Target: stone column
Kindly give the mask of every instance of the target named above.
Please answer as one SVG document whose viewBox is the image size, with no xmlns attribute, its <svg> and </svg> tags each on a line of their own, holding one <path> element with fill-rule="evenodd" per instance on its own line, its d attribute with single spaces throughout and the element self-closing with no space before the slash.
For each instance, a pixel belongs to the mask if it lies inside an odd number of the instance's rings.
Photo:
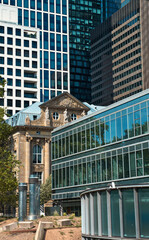
<svg viewBox="0 0 149 240">
<path fill-rule="evenodd" d="M 31 170 L 30 168 L 31 164 L 30 162 L 32 158 L 31 159 L 30 151 L 31 153 L 30 143 L 32 139 L 31 137 L 27 136 L 26 139 L 26 154 L 25 169 L 25 182 L 28 183 Z"/>
<path fill-rule="evenodd" d="M 45 182 L 46 180 L 49 176 L 50 172 L 50 139 L 45 139 L 45 171 L 44 169 L 45 177 Z"/>
</svg>

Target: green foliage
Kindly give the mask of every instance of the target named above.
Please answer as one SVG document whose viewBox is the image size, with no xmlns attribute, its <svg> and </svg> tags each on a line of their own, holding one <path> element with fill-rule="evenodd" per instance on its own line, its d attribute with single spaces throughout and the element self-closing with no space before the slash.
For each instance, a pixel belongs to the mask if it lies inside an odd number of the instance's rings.
<svg viewBox="0 0 149 240">
<path fill-rule="evenodd" d="M 11 137 L 13 130 L 14 129 L 10 126 L 4 121 L 5 109 L 0 108 L 0 207 L 3 206 L 9 205 L 14 206 L 16 202 L 16 190 L 18 185 L 16 177 L 16 171 L 19 164 L 19 163 L 15 158 L 12 153 L 11 148 L 11 144 L 12 142 Z M 3 80 L 0 76 L 0 97 L 3 97 L 4 91 L 5 80 Z"/>
<path fill-rule="evenodd" d="M 72 213 L 69 217 L 69 219 L 73 219 L 75 217 L 75 213 Z"/>
<path fill-rule="evenodd" d="M 64 211 L 63 216 L 67 216 L 67 215 Z"/>
<path fill-rule="evenodd" d="M 59 213 L 55 210 L 53 214 L 53 216 L 59 216 Z"/>
<path fill-rule="evenodd" d="M 51 179 L 51 174 L 48 179 L 47 178 L 46 183 L 41 185 L 40 192 L 40 203 L 43 204 L 47 202 L 51 199 L 52 186 Z"/>
</svg>

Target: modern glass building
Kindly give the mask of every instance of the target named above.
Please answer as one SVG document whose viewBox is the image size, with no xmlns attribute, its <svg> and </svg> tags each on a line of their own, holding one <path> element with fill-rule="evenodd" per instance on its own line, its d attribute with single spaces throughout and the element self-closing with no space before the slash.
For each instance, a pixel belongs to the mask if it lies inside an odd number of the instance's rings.
<svg viewBox="0 0 149 240">
<path fill-rule="evenodd" d="M 69 35 L 68 27 L 69 29 L 68 8 L 68 0 L 27 0 L 0 0 L 0 6 L 3 10 L 1 12 L 1 22 L 7 22 L 10 27 L 13 22 L 11 18 L 9 20 L 5 7 L 10 7 L 10 18 L 12 17 L 12 9 L 15 9 L 16 14 L 15 25 L 21 26 L 27 28 L 31 28 L 30 31 L 33 31 L 33 29 L 38 29 L 39 33 L 39 45 L 37 50 L 39 50 L 39 58 L 38 65 L 39 72 L 38 76 L 40 84 L 38 88 L 40 91 L 40 95 L 38 101 L 46 101 L 53 97 L 57 96 L 63 92 L 70 92 L 69 75 Z M 21 50 L 20 57 L 24 58 L 23 50 L 19 49 Z M 10 38 L 9 34 L 5 31 L 5 36 Z M 16 47 L 16 43 L 14 41 L 13 45 L 14 49 Z M 6 72 L 5 77 L 7 81 L 8 75 Z M 13 60 L 15 61 L 16 57 L 13 54 Z M 14 83 L 16 78 L 14 74 L 13 79 Z M 1 45 L 6 44 L 6 43 L 1 42 Z M 28 75 L 28 80 L 32 79 Z M 21 105 L 21 109 L 26 106 Z M 0 75 L 4 76 L 3 71 Z M 22 80 L 23 82 L 24 75 L 22 75 Z M 1 56 L 4 53 L 0 53 L 0 56 Z M 25 39 L 23 35 L 21 36 Z M 14 33 L 14 37 L 16 36 Z M 15 109 L 13 113 L 15 113 Z"/>
<path fill-rule="evenodd" d="M 110 16 L 115 12 L 121 7 L 121 0 L 94 0 L 90 1 L 80 0 L 77 1 L 73 0 L 69 0 L 69 23 L 70 59 L 70 90 L 72 95 L 73 95 L 83 102 L 84 101 L 91 102 L 91 87 L 90 64 L 90 47 L 91 49 L 90 31 L 95 28 L 95 26 L 102 22 Z"/>
<path fill-rule="evenodd" d="M 149 38 L 148 29 L 145 24 L 149 24 L 148 19 L 148 15 L 149 5 L 147 0 L 132 0 L 123 2 L 124 3 L 128 3 L 120 9 L 109 18 L 92 31 L 91 36 L 91 95 L 93 104 L 105 106 L 118 101 L 135 94 L 141 91 L 149 88 L 148 69 L 149 52 L 147 49 Z"/>
<path fill-rule="evenodd" d="M 61 204 L 65 211 L 74 211 L 78 214 L 80 214 L 80 195 L 84 190 L 97 188 L 108 187 L 111 182 L 114 182 L 115 186 L 123 185 L 142 184 L 149 181 L 149 89 L 142 92 L 97 111 L 97 112 L 56 129 L 52 133 L 52 182 L 53 200 Z"/>
</svg>

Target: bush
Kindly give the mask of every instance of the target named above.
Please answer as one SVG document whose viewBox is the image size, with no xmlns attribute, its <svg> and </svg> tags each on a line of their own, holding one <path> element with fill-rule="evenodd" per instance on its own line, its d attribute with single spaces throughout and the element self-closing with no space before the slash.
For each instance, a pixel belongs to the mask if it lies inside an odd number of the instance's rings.
<svg viewBox="0 0 149 240">
<path fill-rule="evenodd" d="M 59 213 L 55 210 L 53 214 L 55 216 L 59 216 Z"/>
<path fill-rule="evenodd" d="M 67 216 L 67 215 L 64 211 L 63 216 Z"/>
</svg>

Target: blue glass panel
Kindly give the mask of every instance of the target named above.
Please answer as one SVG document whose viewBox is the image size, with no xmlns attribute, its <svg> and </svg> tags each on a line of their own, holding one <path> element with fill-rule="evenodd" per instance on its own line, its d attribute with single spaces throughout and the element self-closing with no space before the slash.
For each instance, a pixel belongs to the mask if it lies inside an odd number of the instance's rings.
<svg viewBox="0 0 149 240">
<path fill-rule="evenodd" d="M 44 68 L 48 68 L 47 69 L 49 68 L 49 63 L 48 52 L 46 51 L 44 51 Z"/>
<path fill-rule="evenodd" d="M 5 4 L 8 4 L 8 0 L 3 0 L 4 5 Z"/>
<path fill-rule="evenodd" d="M 116 237 L 120 237 L 120 220 L 119 205 L 119 195 L 118 190 L 112 190 L 111 193 L 111 216 L 112 232 L 112 236 Z"/>
<path fill-rule="evenodd" d="M 40 87 L 42 87 L 42 78 L 43 80 L 42 75 L 42 70 L 40 70 Z"/>
<path fill-rule="evenodd" d="M 50 31 L 54 31 L 55 27 L 54 29 L 54 15 L 50 15 Z"/>
<path fill-rule="evenodd" d="M 67 73 L 63 73 L 63 88 L 64 90 L 68 90 L 68 74 Z"/>
<path fill-rule="evenodd" d="M 24 0 L 24 8 L 29 8 L 28 0 Z"/>
<path fill-rule="evenodd" d="M 24 10 L 24 26 L 29 26 L 29 14 L 28 10 Z"/>
<path fill-rule="evenodd" d="M 57 32 L 61 32 L 61 20 L 60 16 L 57 15 L 56 18 L 56 30 Z"/>
<path fill-rule="evenodd" d="M 56 13 L 60 13 L 60 0 L 56 0 Z"/>
<path fill-rule="evenodd" d="M 43 29 L 42 28 L 42 16 L 40 12 L 37 12 L 37 28 Z"/>
<path fill-rule="evenodd" d="M 18 24 L 21 25 L 22 25 L 22 10 L 20 9 L 18 9 Z"/>
<path fill-rule="evenodd" d="M 52 71 L 50 73 L 51 87 L 51 88 L 55 88 L 55 73 L 56 72 Z"/>
<path fill-rule="evenodd" d="M 61 36 L 62 35 L 58 34 L 56 36 L 57 50 L 57 51 L 61 51 Z"/>
<path fill-rule="evenodd" d="M 55 50 L 55 36 L 52 32 L 50 35 L 50 50 Z"/>
<path fill-rule="evenodd" d="M 42 51 L 40 51 L 40 68 L 42 68 Z"/>
<path fill-rule="evenodd" d="M 55 96 L 55 91 L 51 90 L 51 98 L 54 98 Z"/>
<path fill-rule="evenodd" d="M 54 0 L 50 0 L 50 12 L 54 12 Z"/>
<path fill-rule="evenodd" d="M 63 70 L 67 70 L 68 66 L 67 65 L 67 54 L 63 54 Z"/>
<path fill-rule="evenodd" d="M 42 31 L 40 31 L 40 49 L 42 49 Z"/>
<path fill-rule="evenodd" d="M 124 237 L 136 237 L 135 220 L 134 203 L 134 197 L 133 190 L 123 190 L 122 193 L 123 212 L 123 219 L 124 233 Z"/>
<path fill-rule="evenodd" d="M 61 70 L 61 53 L 57 53 L 57 69 L 60 70 Z"/>
<path fill-rule="evenodd" d="M 31 9 L 35 9 L 35 0 L 30 0 L 30 7 Z"/>
<path fill-rule="evenodd" d="M 45 88 L 49 88 L 49 71 L 45 70 L 44 71 L 44 86 Z"/>
<path fill-rule="evenodd" d="M 103 236 L 108 235 L 108 226 L 107 211 L 107 196 L 106 191 L 102 191 L 104 192 L 101 192 L 101 209 L 102 225 L 102 234 Z"/>
<path fill-rule="evenodd" d="M 62 0 L 62 13 L 66 15 L 67 13 L 67 4 L 66 0 Z"/>
<path fill-rule="evenodd" d="M 62 72 L 57 72 L 57 89 L 61 89 L 62 87 L 61 73 Z"/>
<path fill-rule="evenodd" d="M 62 25 L 63 33 L 67 33 L 67 17 L 62 17 Z"/>
<path fill-rule="evenodd" d="M 148 224 L 149 208 L 149 190 L 148 188 L 146 189 L 140 189 L 138 190 L 139 200 L 139 208 L 140 224 L 140 228 L 141 238 L 145 238 L 149 239 L 149 229 Z"/>
<path fill-rule="evenodd" d="M 55 69 L 55 53 L 51 52 L 50 55 L 50 67 L 51 69 Z"/>
<path fill-rule="evenodd" d="M 44 101 L 43 100 L 42 89 L 40 89 L 40 102 Z"/>
<path fill-rule="evenodd" d="M 16 6 L 15 5 L 15 0 L 10 0 L 10 5 Z"/>
<path fill-rule="evenodd" d="M 43 0 L 43 9 L 44 11 L 48 11 L 48 0 Z"/>
<path fill-rule="evenodd" d="M 48 30 L 48 14 L 46 13 L 43 14 L 44 20 L 44 30 Z"/>
<path fill-rule="evenodd" d="M 63 35 L 63 52 L 67 52 L 67 36 L 65 35 Z"/>
<path fill-rule="evenodd" d="M 48 90 L 44 90 L 44 102 L 48 101 L 49 99 L 49 91 Z"/>
<path fill-rule="evenodd" d="M 44 32 L 44 49 L 48 49 L 48 32 Z"/>
<path fill-rule="evenodd" d="M 31 11 L 31 16 L 30 14 L 31 18 L 31 27 L 35 27 L 35 12 L 33 11 Z"/>
<path fill-rule="evenodd" d="M 41 0 L 37 0 L 37 10 L 41 10 Z"/>
</svg>

